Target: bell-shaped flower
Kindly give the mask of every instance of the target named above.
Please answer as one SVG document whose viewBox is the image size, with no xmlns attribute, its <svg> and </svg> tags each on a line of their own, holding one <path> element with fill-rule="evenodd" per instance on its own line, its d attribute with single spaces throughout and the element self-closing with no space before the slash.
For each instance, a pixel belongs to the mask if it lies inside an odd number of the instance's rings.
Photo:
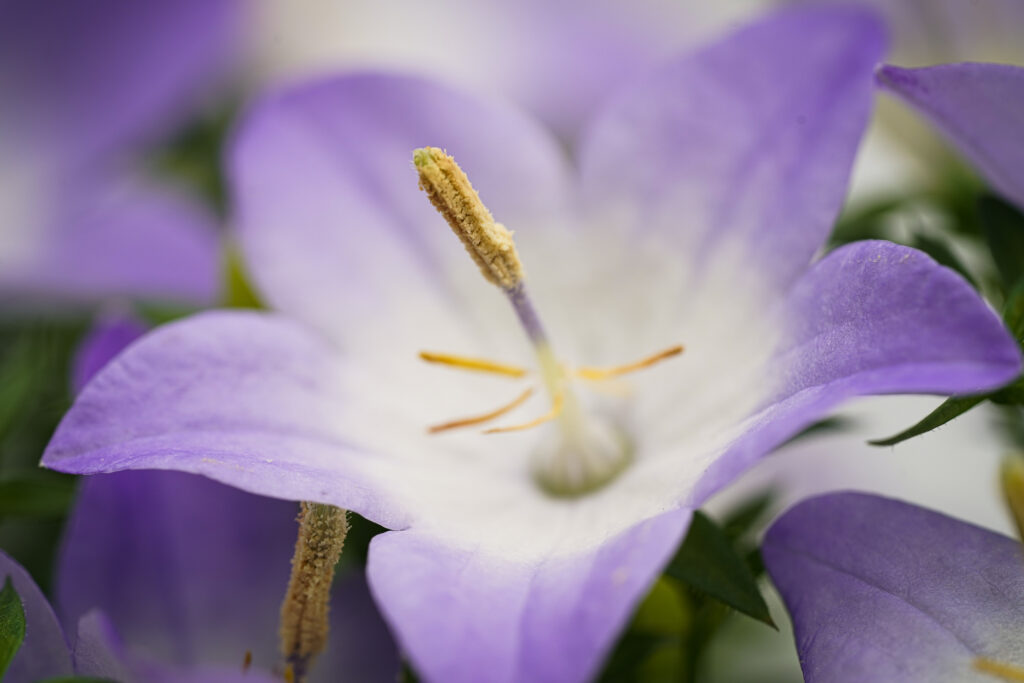
<svg viewBox="0 0 1024 683">
<path fill-rule="evenodd" d="M 886 242 L 856 243 L 814 260 L 843 201 L 849 170 L 874 97 L 873 72 L 885 45 L 874 15 L 850 8 L 810 8 L 775 14 L 631 84 L 595 114 L 574 164 L 546 132 L 516 111 L 419 78 L 361 72 L 278 91 L 254 105 L 236 134 L 228 158 L 234 220 L 251 275 L 273 312 L 210 312 L 166 326 L 146 336 L 106 367 L 83 391 L 43 457 L 48 468 L 87 474 L 127 469 L 175 469 L 204 475 L 262 495 L 340 505 L 391 529 L 371 544 L 368 573 L 374 596 L 416 668 L 429 681 L 578 681 L 593 674 L 618 631 L 684 535 L 692 510 L 764 455 L 850 397 L 873 393 L 982 391 L 1012 380 L 1020 370 L 1019 350 L 996 316 L 965 281 L 922 253 Z M 418 181 L 469 249 L 476 266 L 416 186 Z"/>
<path fill-rule="evenodd" d="M 145 149 L 180 126 L 233 58 L 242 11 L 237 0 L 190 0 L 138 3 L 115 0 L 85 0 L 67 5 L 18 0 L 0 2 L 0 307 L 22 309 L 43 304 L 92 304 L 114 297 L 197 305 L 213 303 L 218 289 L 218 243 L 215 220 L 210 211 L 180 187 L 157 181 L 140 171 Z"/>
<path fill-rule="evenodd" d="M 279 682 L 278 618 L 297 526 L 295 505 L 252 495 L 194 476 L 171 472 L 130 472 L 90 478 L 83 482 L 61 546 L 55 575 L 55 611 L 23 568 L 0 552 L 0 584 L 9 576 L 23 604 L 27 635 L 3 680 L 24 683 L 73 673 L 123 682 L 199 683 L 203 681 Z M 399 668 L 395 646 L 371 600 L 361 569 L 343 568 L 334 587 L 331 643 L 311 681 L 393 681 Z"/>
<path fill-rule="evenodd" d="M 783 597 L 793 620 L 798 652 L 806 682 L 842 683 L 869 680 L 884 683 L 923 681 L 977 683 L 1024 680 L 1024 648 L 1019 637 L 1024 624 L 1024 549 L 1016 540 L 908 503 L 861 493 L 837 493 L 809 499 L 784 514 L 768 531 L 761 548 L 766 568 Z"/>
</svg>

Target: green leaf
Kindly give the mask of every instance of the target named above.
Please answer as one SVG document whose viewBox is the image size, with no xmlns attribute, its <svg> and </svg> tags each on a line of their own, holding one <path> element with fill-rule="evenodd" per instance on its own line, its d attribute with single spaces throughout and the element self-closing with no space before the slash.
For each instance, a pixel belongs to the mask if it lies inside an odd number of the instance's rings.
<svg viewBox="0 0 1024 683">
<path fill-rule="evenodd" d="M 749 616 L 775 628 L 767 606 L 761 594 L 756 581 L 745 560 L 735 549 L 726 533 L 705 515 L 696 510 L 686 539 L 666 570 L 666 574 Z"/>
<path fill-rule="evenodd" d="M 237 246 L 229 244 L 225 251 L 223 265 L 223 296 L 225 305 L 235 308 L 247 308 L 258 309 L 265 308 L 252 285 L 240 252 Z"/>
<path fill-rule="evenodd" d="M 1024 280 L 1022 280 L 1010 289 L 1003 306 L 1002 315 L 1004 322 L 1016 339 L 1020 342 L 1024 342 Z"/>
<path fill-rule="evenodd" d="M 867 441 L 872 446 L 891 446 L 919 435 L 923 434 L 943 425 L 965 413 L 986 400 L 990 395 L 984 394 L 975 396 L 957 397 L 952 397 L 944 401 L 941 405 L 920 421 L 911 427 L 893 436 L 887 438 Z"/>
<path fill-rule="evenodd" d="M 21 517 L 38 517 L 53 518 L 62 517 L 69 508 L 74 496 L 74 478 L 63 476 L 52 476 L 36 474 L 18 476 L 0 481 L 0 517 L 14 516 Z"/>
<path fill-rule="evenodd" d="M 734 543 L 746 535 L 754 526 L 768 511 L 775 499 L 775 493 L 769 489 L 758 493 L 742 502 L 723 515 L 721 527 L 726 536 Z"/>
<path fill-rule="evenodd" d="M 5 580 L 3 588 L 0 592 L 0 678 L 2 678 L 7 669 L 21 645 L 25 636 L 25 616 L 21 600 L 14 588 L 9 575 Z"/>
<path fill-rule="evenodd" d="M 989 249 L 1006 289 L 1021 281 L 1024 276 L 1024 214 L 1008 203 L 994 196 L 983 196 L 978 201 L 978 213 Z"/>
</svg>

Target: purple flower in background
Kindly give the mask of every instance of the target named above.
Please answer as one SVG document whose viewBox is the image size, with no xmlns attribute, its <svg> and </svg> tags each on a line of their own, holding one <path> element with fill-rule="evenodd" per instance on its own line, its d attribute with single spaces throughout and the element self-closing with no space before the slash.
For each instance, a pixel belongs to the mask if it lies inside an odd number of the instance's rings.
<svg viewBox="0 0 1024 683">
<path fill-rule="evenodd" d="M 840 493 L 810 499 L 789 510 L 767 531 L 762 548 L 765 563 L 793 618 L 798 651 L 806 680 L 840 683 L 870 680 L 882 683 L 937 681 L 990 683 L 995 680 L 1021 680 L 1024 675 L 1024 648 L 1020 635 L 1024 626 L 1024 553 L 1018 541 L 931 511 L 893 500 L 859 493 Z"/>
<path fill-rule="evenodd" d="M 849 245 L 811 265 L 842 202 L 849 170 L 873 97 L 872 73 L 885 44 L 877 20 L 860 10 L 832 8 L 782 12 L 664 67 L 619 94 L 588 126 L 574 170 L 552 138 L 520 114 L 419 78 L 361 73 L 286 90 L 255 104 L 236 136 L 228 160 L 239 236 L 251 272 L 274 313 L 213 312 L 167 326 L 137 342 L 90 383 L 57 432 L 43 460 L 47 467 L 79 474 L 153 468 L 199 473 L 259 494 L 344 506 L 396 531 L 374 539 L 367 568 L 374 595 L 415 666 L 430 681 L 577 681 L 592 675 L 615 635 L 683 536 L 692 510 L 766 453 L 850 397 L 871 393 L 980 391 L 1013 380 L 1021 366 L 1016 343 L 965 281 L 919 252 L 882 241 Z M 513 229 L 531 294 L 550 340 L 539 361 L 546 373 L 564 374 L 566 395 L 548 397 L 558 417 L 531 429 L 487 436 L 470 429 L 428 434 L 427 426 L 508 403 L 535 377 L 534 350 L 499 291 L 484 282 L 417 188 L 409 163 L 413 148 L 442 144 L 458 160 L 497 219 Z M 421 350 L 499 359 L 514 376 L 523 367 L 527 378 L 476 375 L 422 362 Z M 629 375 L 621 363 L 683 343 L 686 353 Z M 549 409 L 535 397 L 503 419 L 528 422 Z"/>
<path fill-rule="evenodd" d="M 881 87 L 904 100 L 928 119 L 963 153 L 994 188 L 1019 206 L 1024 208 L 1024 119 L 1020 116 L 1024 102 L 1024 68 L 999 64 L 965 63 L 910 69 L 886 66 L 878 71 L 878 81 Z"/>
<path fill-rule="evenodd" d="M 165 472 L 133 472 L 88 478 L 83 483 L 65 534 L 55 581 L 57 616 L 23 569 L 0 552 L 0 578 L 10 574 L 26 608 L 28 635 L 8 674 L 12 683 L 72 673 L 109 678 L 126 683 L 134 681 L 273 681 L 269 674 L 279 662 L 277 632 L 281 593 L 289 574 L 289 556 L 296 534 L 295 505 L 247 494 L 193 475 Z M 341 572 L 335 587 L 331 645 L 313 681 L 335 681 L 342 672 L 349 681 L 393 681 L 398 669 L 397 652 L 374 606 L 360 571 L 351 569 Z M 242 677 L 248 651 L 252 670 Z"/>
<path fill-rule="evenodd" d="M 124 0 L 92 0 L 58 5 L 27 0 L 0 0 L 0 306 L 22 308 L 41 303 L 92 303 L 110 297 L 144 298 L 191 304 L 211 304 L 217 292 L 218 244 L 214 220 L 207 209 L 180 189 L 148 180 L 137 170 L 141 149 L 177 127 L 227 65 L 234 49 L 240 9 L 236 0 L 190 0 L 137 3 Z"/>
</svg>

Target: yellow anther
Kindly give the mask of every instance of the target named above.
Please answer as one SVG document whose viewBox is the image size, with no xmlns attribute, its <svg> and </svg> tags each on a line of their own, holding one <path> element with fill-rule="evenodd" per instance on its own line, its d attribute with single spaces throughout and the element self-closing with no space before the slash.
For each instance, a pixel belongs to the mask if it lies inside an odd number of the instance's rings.
<svg viewBox="0 0 1024 683">
<path fill-rule="evenodd" d="M 491 434 L 504 433 L 528 430 L 555 419 L 561 414 L 563 408 L 564 400 L 562 394 L 556 394 L 553 399 L 552 407 L 549 413 L 528 422 L 516 425 L 502 427 L 498 427 L 485 430 L 483 434 Z"/>
<path fill-rule="evenodd" d="M 523 280 L 523 271 L 509 230 L 495 221 L 465 174 L 452 158 L 439 148 L 427 147 L 413 151 L 413 161 L 419 175 L 419 186 L 462 242 L 487 280 L 507 291 L 516 287 Z"/>
<path fill-rule="evenodd" d="M 418 354 L 422 360 L 432 363 L 436 363 L 467 370 L 504 375 L 519 378 L 525 376 L 528 372 L 525 368 L 480 358 L 475 358 L 434 352 L 422 351 Z"/>
<path fill-rule="evenodd" d="M 1024 669 L 983 657 L 978 657 L 973 660 L 973 667 L 978 671 L 1000 678 L 1007 681 L 1020 682 L 1024 682 Z"/>
<path fill-rule="evenodd" d="M 497 409 L 482 415 L 467 418 L 463 418 L 436 425 L 428 428 L 428 432 L 432 434 L 453 429 L 482 424 L 498 418 L 510 412 L 521 405 L 532 396 L 534 390 L 529 388 L 512 401 Z"/>
<path fill-rule="evenodd" d="M 247 673 L 251 667 L 253 659 L 252 650 L 247 650 L 244 655 L 242 667 L 242 673 Z"/>
<path fill-rule="evenodd" d="M 295 683 L 295 677 L 294 668 L 291 664 L 287 664 L 285 668 L 283 674 L 283 678 L 286 683 Z"/>
<path fill-rule="evenodd" d="M 596 381 L 608 379 L 641 370 L 678 355 L 684 351 L 684 346 L 676 345 L 631 363 L 606 368 L 592 367 L 581 367 L 576 369 L 574 373 L 577 377 L 588 380 Z"/>
</svg>

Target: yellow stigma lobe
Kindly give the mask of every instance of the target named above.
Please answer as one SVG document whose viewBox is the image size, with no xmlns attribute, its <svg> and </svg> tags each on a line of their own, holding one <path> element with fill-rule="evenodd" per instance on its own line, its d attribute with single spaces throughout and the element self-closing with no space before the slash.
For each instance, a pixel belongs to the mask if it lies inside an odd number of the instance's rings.
<svg viewBox="0 0 1024 683">
<path fill-rule="evenodd" d="M 427 362 L 441 364 L 461 369 L 503 375 L 518 378 L 524 377 L 527 373 L 526 369 L 521 367 L 502 363 L 481 358 L 475 358 L 435 352 L 421 351 L 418 357 Z"/>
<path fill-rule="evenodd" d="M 531 397 L 534 391 L 532 388 L 528 388 L 514 400 L 492 411 L 478 416 L 459 419 L 433 426 L 428 428 L 429 433 L 434 434 L 453 429 L 477 425 L 486 423 L 504 415 L 518 407 Z"/>
<path fill-rule="evenodd" d="M 590 367 L 580 367 L 575 370 L 575 375 L 583 379 L 595 381 L 609 379 L 650 367 L 660 362 L 681 354 L 684 350 L 683 345 L 676 345 L 631 363 L 606 368 Z"/>
<path fill-rule="evenodd" d="M 466 175 L 451 157 L 439 148 L 427 147 L 414 150 L 413 161 L 419 175 L 419 186 L 461 241 L 488 281 L 507 291 L 516 287 L 523 280 L 523 270 L 514 245 L 511 232 L 494 220 Z"/>
</svg>

